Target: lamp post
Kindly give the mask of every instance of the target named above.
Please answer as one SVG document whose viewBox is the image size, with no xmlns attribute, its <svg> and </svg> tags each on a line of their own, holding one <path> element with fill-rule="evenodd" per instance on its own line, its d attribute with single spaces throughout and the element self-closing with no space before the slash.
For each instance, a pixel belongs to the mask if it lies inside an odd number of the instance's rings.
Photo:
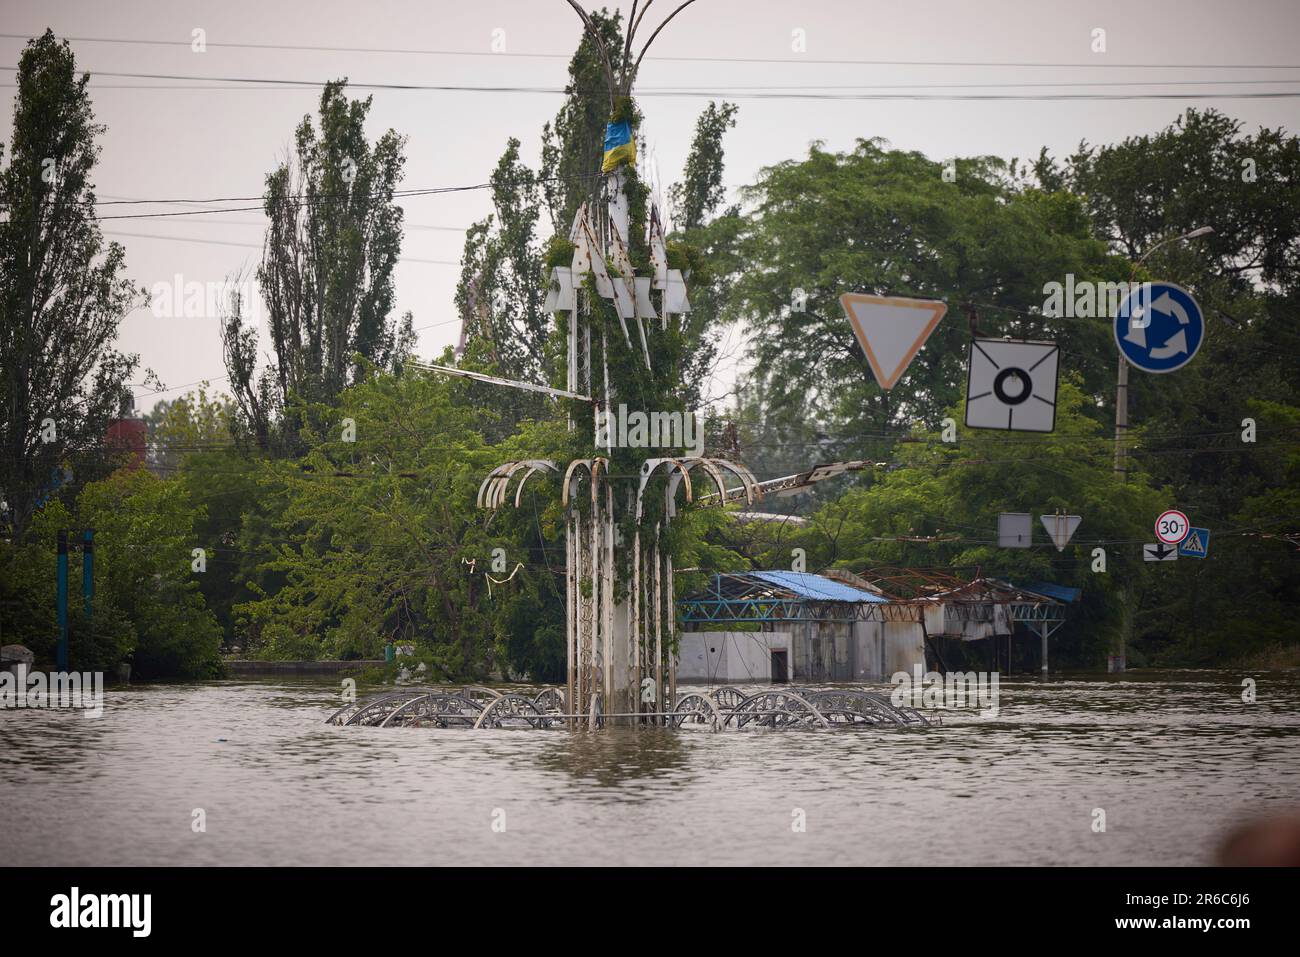
<svg viewBox="0 0 1300 957">
<path fill-rule="evenodd" d="M 1126 454 L 1123 444 L 1129 424 L 1128 407 L 1129 403 L 1128 388 L 1129 364 L 1121 349 L 1118 360 L 1115 419 L 1115 450 L 1114 471 L 1120 474 L 1122 481 L 1125 476 L 1126 470 L 1125 458 Z M 1210 226 L 1202 226 L 1176 236 L 1166 238 L 1150 248 L 1133 264 L 1128 285 L 1130 295 L 1138 271 L 1149 256 L 1157 250 L 1171 243 L 1190 240 L 1213 234 L 1215 230 Z"/>
<path fill-rule="evenodd" d="M 1122 444 L 1129 424 L 1128 407 L 1128 380 L 1129 364 L 1122 350 L 1119 350 L 1116 395 L 1115 424 L 1115 451 L 1114 470 L 1123 482 L 1126 478 L 1126 452 Z M 1118 655 L 1113 656 L 1108 666 L 1108 671 L 1119 672 L 1125 671 L 1127 638 L 1132 624 L 1132 612 L 1133 586 L 1131 582 L 1126 586 L 1124 616 L 1118 639 Z M 1130 295 L 1137 272 L 1148 257 L 1158 249 L 1171 243 L 1195 239 L 1214 233 L 1213 227 L 1203 226 L 1158 242 L 1144 253 L 1133 265 L 1130 275 L 1129 285 Z"/>
</svg>

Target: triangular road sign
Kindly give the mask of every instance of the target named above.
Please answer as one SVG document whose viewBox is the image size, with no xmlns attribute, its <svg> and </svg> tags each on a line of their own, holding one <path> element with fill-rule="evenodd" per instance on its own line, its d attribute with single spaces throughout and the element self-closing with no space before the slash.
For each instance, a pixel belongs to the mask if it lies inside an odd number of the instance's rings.
<svg viewBox="0 0 1300 957">
<path fill-rule="evenodd" d="M 1040 515 L 1041 521 L 1058 550 L 1062 552 L 1081 522 L 1081 516 L 1075 515 L 1063 515 L 1058 513 L 1050 515 Z"/>
<path fill-rule="evenodd" d="M 947 305 L 943 301 L 846 293 L 840 297 L 842 307 L 882 389 L 890 390 L 900 378 L 946 312 Z"/>
</svg>

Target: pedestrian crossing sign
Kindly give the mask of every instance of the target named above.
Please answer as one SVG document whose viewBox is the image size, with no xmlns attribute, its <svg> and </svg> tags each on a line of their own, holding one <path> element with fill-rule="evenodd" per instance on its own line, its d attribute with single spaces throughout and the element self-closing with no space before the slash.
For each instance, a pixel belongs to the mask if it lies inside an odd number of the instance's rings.
<svg viewBox="0 0 1300 957">
<path fill-rule="evenodd" d="M 1209 530 L 1204 528 L 1190 527 L 1187 535 L 1178 546 L 1178 554 L 1182 556 L 1202 559 L 1206 558 L 1208 550 Z"/>
</svg>

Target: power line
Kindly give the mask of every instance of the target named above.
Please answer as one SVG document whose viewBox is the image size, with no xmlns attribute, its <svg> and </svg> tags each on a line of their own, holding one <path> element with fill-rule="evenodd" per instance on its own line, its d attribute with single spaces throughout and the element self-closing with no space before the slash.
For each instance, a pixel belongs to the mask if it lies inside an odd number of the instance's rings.
<svg viewBox="0 0 1300 957">
<path fill-rule="evenodd" d="M 646 56 L 644 61 L 675 62 L 710 62 L 809 65 L 854 65 L 1043 68 L 1218 69 L 1244 70 L 1267 69 L 1300 69 L 1300 64 L 1250 64 L 1129 63 L 1106 60 L 1069 62 L 1003 61 L 903 60 L 787 57 L 782 58 L 702 56 Z M 445 49 L 341 46 L 214 41 L 205 43 L 208 49 L 255 49 L 312 52 L 324 52 L 547 59 L 572 60 L 573 53 L 481 51 Z M 163 40 L 143 38 L 59 37 L 72 42 L 84 42 L 183 47 L 192 49 L 192 40 Z M 27 41 L 33 39 L 26 34 L 0 33 L 0 38 Z"/>
<path fill-rule="evenodd" d="M 266 198 L 264 194 L 256 196 L 224 197 L 206 199 L 186 198 L 96 200 L 77 200 L 63 201 L 49 205 L 104 206 L 133 205 L 186 205 L 200 207 L 204 204 L 238 202 L 258 202 L 257 206 L 210 209 L 200 208 L 189 214 L 205 214 L 248 211 L 264 211 Z M 388 195 L 393 199 L 525 186 L 541 186 L 547 184 L 573 185 L 583 180 L 599 178 L 605 174 L 597 172 L 589 174 L 576 174 L 570 177 L 534 177 L 515 182 L 492 182 L 459 186 L 428 187 L 393 190 L 389 193 L 377 191 L 374 195 Z M 359 194 L 350 192 L 339 193 L 287 194 L 276 199 L 291 200 L 303 206 L 313 206 L 333 201 L 354 199 Z M 136 216 L 101 216 L 100 219 L 151 218 L 188 214 L 183 212 L 140 214 Z M 0 201 L 0 208 L 8 208 L 11 204 Z M 455 227 L 425 227 L 451 229 Z"/>
<path fill-rule="evenodd" d="M 107 195 L 103 201 L 98 201 L 97 205 L 173 203 L 180 205 L 190 205 L 198 207 L 202 201 L 187 202 L 183 200 L 155 200 Z M 402 224 L 403 230 L 439 231 L 462 233 L 468 231 L 469 226 L 453 226 L 404 222 Z M 220 225 L 234 225 L 265 228 L 269 225 L 267 220 L 240 219 L 230 220 L 210 221 Z"/>
<path fill-rule="evenodd" d="M 940 89 L 1007 89 L 1125 87 L 1180 87 L 1210 84 L 1217 86 L 1255 86 L 1299 83 L 1300 79 L 1271 78 L 1250 80 L 1126 81 L 1076 81 L 976 83 L 821 84 L 763 84 L 759 85 L 727 84 L 714 86 L 706 93 L 697 85 L 638 87 L 637 96 L 660 96 L 681 95 L 742 98 L 751 92 L 846 91 Z M 194 78 L 195 82 L 179 83 L 94 84 L 94 90 L 181 91 L 218 91 L 315 90 L 322 84 L 313 80 L 286 85 L 285 81 L 261 81 L 253 79 L 238 81 L 236 85 L 196 84 L 205 78 Z M 581 93 L 598 94 L 601 90 L 582 91 L 569 85 L 562 89 L 554 87 L 400 86 L 358 83 L 349 86 L 371 86 L 403 92 L 439 91 L 444 92 L 514 92 L 552 95 Z M 4 88 L 15 89 L 18 84 L 0 84 Z"/>
<path fill-rule="evenodd" d="M 1121 100 L 1254 99 L 1300 98 L 1300 91 L 1227 92 L 1217 91 L 1201 91 L 1184 93 L 1141 93 L 1005 94 L 982 93 L 956 94 L 887 93 L 764 92 L 746 91 L 725 94 L 716 89 L 665 89 L 643 88 L 637 91 L 638 97 L 671 97 L 717 99 L 725 96 L 736 99 L 833 101 L 1098 101 Z M 362 82 L 348 80 L 348 88 L 397 91 L 511 93 L 571 96 L 570 87 L 542 86 Z M 219 76 L 87 70 L 90 75 L 132 79 L 167 80 L 200 83 L 256 84 L 266 87 L 320 89 L 325 81 L 313 80 Z M 6 67 L 0 69 L 16 73 L 17 67 Z"/>
<path fill-rule="evenodd" d="M 172 242 L 181 242 L 246 248 L 259 250 L 263 248 L 262 244 L 197 237 L 170 236 L 161 234 L 141 233 L 111 230 L 105 230 L 104 235 L 154 239 Z M 402 256 L 397 259 L 397 262 L 438 265 L 457 266 L 461 265 L 459 261 L 420 258 Z M 102 217 L 108 219 L 117 217 Z"/>
</svg>

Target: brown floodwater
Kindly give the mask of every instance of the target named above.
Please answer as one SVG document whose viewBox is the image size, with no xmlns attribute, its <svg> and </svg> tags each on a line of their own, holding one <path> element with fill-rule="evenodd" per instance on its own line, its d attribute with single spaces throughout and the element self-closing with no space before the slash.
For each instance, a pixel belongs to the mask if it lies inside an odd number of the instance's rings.
<svg viewBox="0 0 1300 957">
<path fill-rule="evenodd" d="M 423 865 L 530 864 L 1194 865 L 1211 863 L 1224 832 L 1251 815 L 1300 806 L 1300 675 L 1255 672 L 1257 701 L 1243 703 L 1240 671 L 1140 671 L 1121 676 L 1002 680 L 1000 713 L 942 712 L 942 726 L 916 730 L 567 731 L 334 727 L 323 722 L 341 704 L 338 681 L 251 680 L 109 688 L 102 718 L 46 710 L 0 710 L 0 862 L 11 865 Z M 192 828 L 196 808 L 204 811 L 206 832 Z M 1105 833 L 1095 832 L 1096 808 L 1105 811 Z"/>
</svg>

